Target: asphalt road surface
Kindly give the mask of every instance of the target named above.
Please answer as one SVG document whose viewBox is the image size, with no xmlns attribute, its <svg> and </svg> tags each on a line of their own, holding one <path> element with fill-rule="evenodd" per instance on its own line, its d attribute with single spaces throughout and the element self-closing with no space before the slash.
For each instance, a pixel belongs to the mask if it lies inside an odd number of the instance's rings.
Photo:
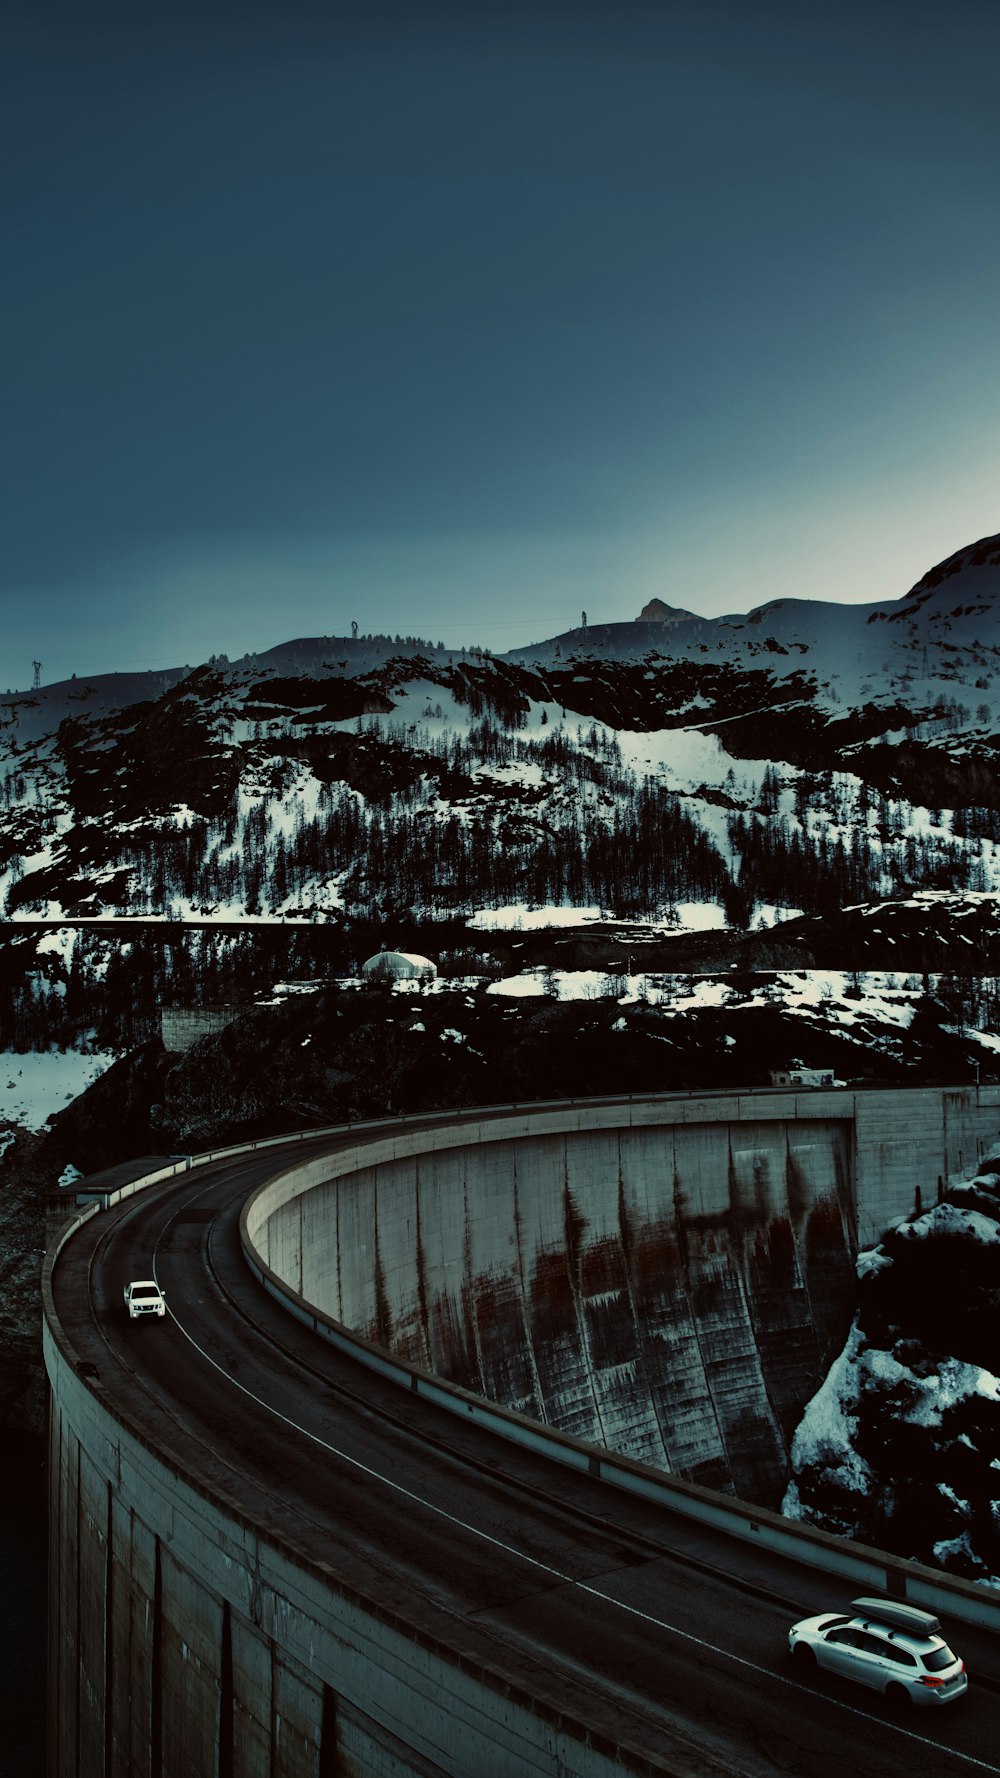
<svg viewBox="0 0 1000 1778">
<path fill-rule="evenodd" d="M 967 1698 L 941 1710 L 893 1710 L 862 1688 L 828 1678 L 803 1679 L 787 1657 L 787 1626 L 812 1611 L 843 1608 L 857 1589 L 710 1531 L 507 1444 L 356 1366 L 279 1308 L 257 1284 L 240 1256 L 237 1216 L 248 1191 L 290 1163 L 274 1148 L 194 1170 L 91 1219 L 64 1251 L 53 1276 L 56 1308 L 80 1359 L 95 1365 L 107 1395 L 205 1487 L 223 1496 L 285 1546 L 327 1563 L 336 1576 L 448 1646 L 683 1778 L 777 1778 L 914 1778 L 968 1778 L 1000 1771 L 1000 1648 L 996 1639 L 953 1622 L 945 1630 L 970 1670 Z M 121 1301 L 124 1282 L 152 1274 L 168 1295 L 168 1319 L 129 1324 Z M 335 1146 L 295 1143 L 293 1159 Z"/>
</svg>

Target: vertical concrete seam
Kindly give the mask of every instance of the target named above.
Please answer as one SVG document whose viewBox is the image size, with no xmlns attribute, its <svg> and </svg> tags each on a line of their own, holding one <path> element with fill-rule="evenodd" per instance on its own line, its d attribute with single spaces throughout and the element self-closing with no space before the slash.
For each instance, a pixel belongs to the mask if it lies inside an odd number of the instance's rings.
<svg viewBox="0 0 1000 1778">
<path fill-rule="evenodd" d="M 154 1543 L 154 1571 L 152 1645 L 150 1669 L 150 1778 L 162 1778 L 163 1768 L 162 1723 L 163 1689 L 163 1591 L 161 1538 L 156 1533 Z"/>
<path fill-rule="evenodd" d="M 110 1478 L 107 1485 L 104 1604 L 104 1759 L 105 1778 L 116 1778 L 114 1759 L 114 1656 L 113 1517 L 113 1484 Z"/>
<path fill-rule="evenodd" d="M 654 1375 L 642 1321 L 637 1305 L 633 1265 L 633 1243 L 631 1225 L 625 1190 L 625 1172 L 622 1151 L 622 1130 L 617 1131 L 618 1179 L 618 1210 L 619 1238 L 632 1327 L 637 1381 L 641 1377 L 662 1452 L 664 1467 L 669 1474 L 671 1467 L 670 1454 L 658 1408 L 658 1393 L 654 1386 Z"/>
<path fill-rule="evenodd" d="M 587 1320 L 583 1294 L 583 1246 L 588 1220 L 579 1208 L 573 1195 L 570 1183 L 570 1132 L 563 1136 L 563 1231 L 574 1316 L 584 1360 L 585 1375 L 592 1405 L 594 1422 L 599 1432 L 598 1442 L 608 1448 L 608 1442 L 594 1370 L 593 1345 Z"/>
<path fill-rule="evenodd" d="M 856 1121 L 852 1121 L 845 1127 L 839 1123 L 835 1125 L 836 1134 L 833 1145 L 836 1184 L 842 1212 L 846 1222 L 846 1232 L 852 1255 L 856 1257 L 859 1250 L 859 1225 L 858 1202 L 859 1193 L 857 1155 L 858 1149 Z"/>
<path fill-rule="evenodd" d="M 510 1150 L 512 1161 L 512 1194 L 515 1236 L 515 1270 L 520 1308 L 523 1340 L 531 1374 L 536 1415 L 539 1420 L 544 1420 L 541 1383 L 534 1342 L 526 1279 L 517 1148 L 516 1140 L 511 1143 Z"/>
<path fill-rule="evenodd" d="M 343 1182 L 342 1176 L 338 1174 L 334 1180 L 334 1205 L 336 1272 L 336 1302 L 334 1306 L 336 1319 L 343 1320 L 343 1288 L 341 1242 L 341 1198 Z"/>
<path fill-rule="evenodd" d="M 461 1289 L 468 1358 L 475 1365 L 472 1375 L 462 1379 L 465 1385 L 481 1395 L 485 1393 L 485 1375 L 476 1307 L 474 1268 L 473 1220 L 470 1207 L 469 1178 L 469 1154 L 483 1152 L 465 1147 L 459 1151 L 462 1161 L 463 1224 L 463 1279 Z"/>
<path fill-rule="evenodd" d="M 424 1245 L 421 1171 L 419 1154 L 414 1159 L 414 1184 L 415 1228 L 414 1232 L 417 1309 L 423 1360 L 427 1367 L 433 1369 L 433 1361 L 427 1281 L 427 1258 Z"/>
<path fill-rule="evenodd" d="M 373 1237 L 374 1243 L 373 1266 L 374 1301 L 373 1305 L 374 1341 L 388 1350 L 392 1350 L 393 1320 L 390 1299 L 387 1291 L 381 1251 L 379 1204 L 379 1170 L 375 1168 L 373 1184 Z"/>
<path fill-rule="evenodd" d="M 731 1133 L 728 1140 L 731 1219 L 731 1253 L 734 1272 L 747 1325 L 751 1333 L 757 1373 L 770 1420 L 771 1430 L 777 1452 L 781 1454 L 787 1465 L 787 1455 L 779 1419 L 769 1386 L 761 1346 L 754 1294 L 748 1272 L 744 1223 L 734 1199 L 738 1188 Z M 756 1156 L 759 1151 L 755 1145 L 754 1174 L 759 1178 Z"/>
<path fill-rule="evenodd" d="M 862 1220 L 862 1186 L 859 1132 L 859 1112 L 857 1095 L 852 1095 L 852 1116 L 850 1126 L 850 1142 L 849 1167 L 853 1189 L 852 1196 L 853 1218 L 852 1235 L 855 1253 L 860 1252 L 861 1240 L 860 1232 Z"/>
<path fill-rule="evenodd" d="M 266 1639 L 269 1659 L 270 1701 L 269 1713 L 270 1725 L 269 1774 L 274 1778 L 279 1774 L 280 1741 L 277 1690 L 277 1652 L 276 1643 L 273 1636 L 269 1635 Z"/>
<path fill-rule="evenodd" d="M 81 1749 L 80 1734 L 81 1712 L 81 1594 L 82 1483 L 82 1449 L 79 1436 L 76 1440 L 75 1511 L 76 1525 L 75 1548 L 75 1625 L 73 1646 L 75 1671 L 74 1681 L 75 1707 L 74 1711 L 75 1749 L 74 1773 L 79 1774 L 81 1769 Z"/>
<path fill-rule="evenodd" d="M 297 1197 L 298 1221 L 298 1295 L 305 1297 L 304 1278 L 305 1267 L 304 1248 L 304 1206 L 307 1194 L 301 1192 Z"/>
<path fill-rule="evenodd" d="M 821 1346 L 817 1329 L 818 1318 L 817 1299 L 813 1284 L 809 1247 L 810 1212 L 803 1211 L 797 1219 L 791 1212 L 792 1178 L 799 1175 L 799 1166 L 792 1148 L 790 1127 L 786 1126 L 786 1172 L 788 1179 L 787 1196 L 795 1262 L 808 1309 L 809 1324 L 815 1335 L 818 1364 L 822 1375 L 829 1368 L 830 1356 Z M 845 1199 L 841 1150 L 845 1145 L 840 1124 L 834 1120 L 826 1127 L 830 1132 L 829 1144 L 833 1159 L 834 1185 L 843 1234 L 849 1255 L 856 1251 L 856 1239 L 852 1247 L 852 1231 L 845 1204 Z"/>
<path fill-rule="evenodd" d="M 235 1706 L 232 1641 L 231 1605 L 228 1599 L 223 1599 L 220 1654 L 217 1765 L 218 1778 L 235 1778 Z"/>
<path fill-rule="evenodd" d="M 705 1385 L 705 1402 L 714 1422 L 719 1452 L 728 1463 L 727 1446 L 706 1359 L 701 1323 L 695 1309 L 695 1295 L 692 1284 L 690 1243 L 685 1218 L 685 1195 L 680 1173 L 676 1134 L 673 1139 L 674 1158 L 673 1189 L 674 1216 L 678 1248 L 683 1270 L 684 1291 L 689 1319 Z"/>
<path fill-rule="evenodd" d="M 134 1724 L 134 1709 L 131 1676 L 135 1672 L 136 1650 L 136 1613 L 133 1589 L 136 1557 L 136 1509 L 134 1504 L 130 1504 L 128 1523 L 127 1602 L 127 1643 L 126 1672 L 130 1676 L 125 1692 L 126 1719 L 123 1725 L 123 1737 L 130 1754 L 136 1740 Z M 145 1655 L 145 1642 L 142 1649 Z"/>
<path fill-rule="evenodd" d="M 58 1778 L 60 1766 L 61 1715 L 60 1707 L 60 1656 L 63 1640 L 59 1632 L 61 1599 L 59 1581 L 63 1544 L 63 1419 L 50 1384 L 48 1391 L 49 1455 L 49 1540 L 47 1662 L 48 1778 Z"/>
</svg>

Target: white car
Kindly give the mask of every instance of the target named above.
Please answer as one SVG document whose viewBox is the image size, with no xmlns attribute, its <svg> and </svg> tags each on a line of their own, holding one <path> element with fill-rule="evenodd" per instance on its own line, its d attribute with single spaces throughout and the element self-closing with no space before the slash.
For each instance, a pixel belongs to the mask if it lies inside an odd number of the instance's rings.
<svg viewBox="0 0 1000 1778">
<path fill-rule="evenodd" d="M 124 1288 L 124 1299 L 129 1318 L 133 1320 L 148 1316 L 155 1316 L 161 1318 L 165 1317 L 165 1296 L 155 1280 L 140 1280 L 128 1283 Z"/>
<path fill-rule="evenodd" d="M 789 1631 L 789 1648 L 800 1665 L 825 1669 L 856 1681 L 885 1695 L 887 1699 L 934 1707 L 954 1701 L 967 1691 L 968 1680 L 964 1665 L 942 1638 L 940 1621 L 930 1613 L 888 1600 L 862 1598 L 852 1601 L 851 1615 L 827 1613 L 800 1621 Z"/>
</svg>

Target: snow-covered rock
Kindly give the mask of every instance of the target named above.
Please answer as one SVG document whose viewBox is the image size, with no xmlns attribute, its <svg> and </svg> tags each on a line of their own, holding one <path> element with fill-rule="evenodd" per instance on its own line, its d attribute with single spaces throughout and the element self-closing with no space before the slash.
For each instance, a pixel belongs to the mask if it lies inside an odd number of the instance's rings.
<svg viewBox="0 0 1000 1778">
<path fill-rule="evenodd" d="M 1000 1587 L 1000 1330 L 995 1309 L 1000 1297 L 1000 1173 L 992 1156 L 973 1180 L 950 1189 L 944 1201 L 896 1226 L 877 1248 L 859 1257 L 860 1307 L 847 1342 L 804 1415 L 791 1446 L 792 1477 L 782 1508 L 786 1515 Z"/>
</svg>

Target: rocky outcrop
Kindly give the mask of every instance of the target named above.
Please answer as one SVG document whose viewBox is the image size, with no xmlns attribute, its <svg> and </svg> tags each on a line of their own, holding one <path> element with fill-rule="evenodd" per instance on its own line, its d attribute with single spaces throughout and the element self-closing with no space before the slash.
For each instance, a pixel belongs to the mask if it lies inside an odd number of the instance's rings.
<svg viewBox="0 0 1000 1778">
<path fill-rule="evenodd" d="M 673 624 L 692 621 L 697 621 L 694 613 L 682 608 L 672 607 L 658 598 L 653 598 L 643 608 L 636 621 L 640 623 L 654 623 Z"/>
<path fill-rule="evenodd" d="M 951 1187 L 940 1203 L 891 1230 L 878 1248 L 859 1255 L 859 1309 L 846 1345 L 808 1408 L 792 1445 L 792 1479 L 782 1508 L 786 1515 L 967 1577 L 1000 1584 L 1000 1482 L 996 1454 L 1000 1446 L 1000 1331 L 995 1310 L 1000 1297 L 1000 1148 L 970 1183 Z"/>
</svg>

